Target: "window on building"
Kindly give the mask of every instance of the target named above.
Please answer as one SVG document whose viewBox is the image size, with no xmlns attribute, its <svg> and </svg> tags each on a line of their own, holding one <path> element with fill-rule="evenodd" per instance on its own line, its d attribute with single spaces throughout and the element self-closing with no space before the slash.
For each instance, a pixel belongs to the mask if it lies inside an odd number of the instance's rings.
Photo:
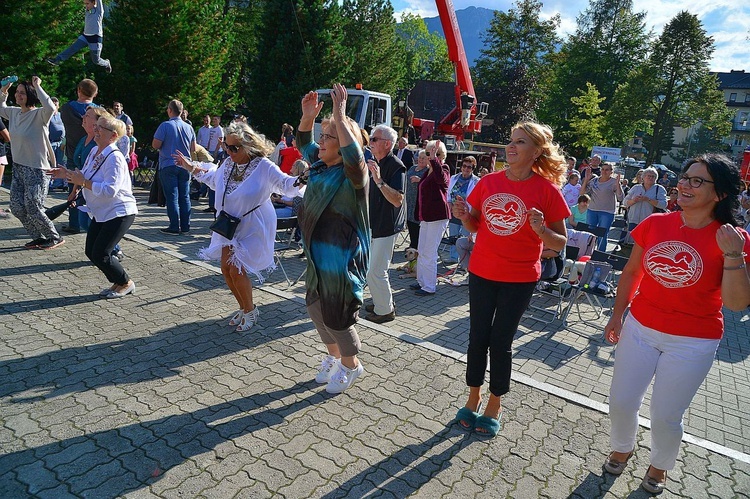
<svg viewBox="0 0 750 499">
<path fill-rule="evenodd" d="M 743 144 L 743 140 L 741 135 L 735 135 L 734 137 L 733 146 L 742 146 Z"/>
<path fill-rule="evenodd" d="M 737 93 L 730 93 L 729 102 L 736 102 L 737 97 Z"/>
<path fill-rule="evenodd" d="M 746 93 L 745 97 L 745 101 L 746 103 L 750 103 L 750 92 L 748 93 Z"/>
</svg>

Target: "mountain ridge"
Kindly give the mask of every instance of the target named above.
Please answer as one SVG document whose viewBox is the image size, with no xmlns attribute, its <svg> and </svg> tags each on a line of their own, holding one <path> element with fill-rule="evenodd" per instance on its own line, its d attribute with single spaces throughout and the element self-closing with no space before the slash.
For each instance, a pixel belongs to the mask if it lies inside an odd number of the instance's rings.
<svg viewBox="0 0 750 499">
<path fill-rule="evenodd" d="M 496 10 L 471 6 L 466 8 L 455 11 L 460 30 L 465 52 L 470 66 L 474 66 L 476 58 L 480 56 L 484 45 L 482 38 L 485 32 L 490 27 L 490 23 Z M 435 17 L 423 18 L 429 32 L 435 32 L 444 37 L 442 25 L 438 16 Z"/>
</svg>

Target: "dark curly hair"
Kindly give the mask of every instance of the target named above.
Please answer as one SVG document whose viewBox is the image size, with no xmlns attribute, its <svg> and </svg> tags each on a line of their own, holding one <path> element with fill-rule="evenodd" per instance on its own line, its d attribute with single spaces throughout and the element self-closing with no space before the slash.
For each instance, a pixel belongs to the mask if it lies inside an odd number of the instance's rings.
<svg viewBox="0 0 750 499">
<path fill-rule="evenodd" d="M 717 195 L 720 199 L 714 208 L 713 215 L 716 220 L 723 224 L 728 223 L 734 226 L 741 226 L 736 217 L 740 207 L 739 196 L 741 188 L 740 174 L 737 166 L 725 155 L 713 153 L 707 153 L 688 160 L 682 170 L 683 174 L 687 172 L 690 166 L 696 163 L 705 164 L 712 181 L 714 182 L 713 186 Z"/>
</svg>

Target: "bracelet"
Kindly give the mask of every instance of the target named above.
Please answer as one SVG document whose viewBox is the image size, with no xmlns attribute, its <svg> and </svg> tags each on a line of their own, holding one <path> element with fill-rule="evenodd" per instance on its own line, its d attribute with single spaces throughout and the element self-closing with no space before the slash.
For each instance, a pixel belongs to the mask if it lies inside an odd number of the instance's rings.
<svg viewBox="0 0 750 499">
<path fill-rule="evenodd" d="M 728 252 L 730 253 L 725 253 L 723 254 L 724 258 L 731 259 L 743 259 L 747 256 L 747 252 Z"/>
<path fill-rule="evenodd" d="M 746 267 L 746 266 L 743 262 L 743 264 L 737 266 L 729 267 L 724 266 L 723 269 L 724 270 L 734 270 L 745 269 Z"/>
</svg>

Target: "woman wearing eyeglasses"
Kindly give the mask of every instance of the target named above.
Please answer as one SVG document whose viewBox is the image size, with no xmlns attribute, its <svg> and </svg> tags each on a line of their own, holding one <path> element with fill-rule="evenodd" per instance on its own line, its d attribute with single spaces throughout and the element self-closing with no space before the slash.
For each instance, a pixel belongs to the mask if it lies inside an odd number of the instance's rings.
<svg viewBox="0 0 750 499">
<path fill-rule="evenodd" d="M 639 408 L 648 387 L 654 379 L 650 408 L 651 424 L 651 449 L 650 464 L 641 486 L 650 493 L 659 493 L 665 488 L 667 471 L 674 467 L 683 433 L 682 422 L 683 415 L 709 371 L 723 333 L 722 305 L 739 312 L 750 304 L 750 280 L 746 266 L 750 261 L 750 239 L 734 217 L 740 186 L 739 172 L 729 159 L 722 155 L 707 154 L 689 161 L 678 182 L 678 202 L 683 211 L 652 215 L 639 224 L 631 233 L 635 243 L 629 260 L 620 279 L 612 316 L 605 328 L 605 339 L 618 345 L 610 392 L 611 452 L 604 464 L 605 471 L 620 475 L 635 450 Z M 630 313 L 623 325 L 623 316 L 629 305 Z"/>
<path fill-rule="evenodd" d="M 175 163 L 189 171 L 196 179 L 216 192 L 216 210 L 241 219 L 232 240 L 213 232 L 210 245 L 199 253 L 200 257 L 207 260 L 220 260 L 222 273 L 229 288 L 238 303 L 240 308 L 229 321 L 229 325 L 235 327 L 238 332 L 248 331 L 258 321 L 259 311 L 253 300 L 251 275 L 255 277 L 262 283 L 264 279 L 263 273 L 275 269 L 273 251 L 277 218 L 270 196 L 274 192 L 290 196 L 300 196 L 297 179 L 282 172 L 268 157 L 273 151 L 274 145 L 244 122 L 233 121 L 225 129 L 223 147 L 229 155 L 220 165 L 194 162 L 179 152 L 174 157 Z"/>
<path fill-rule="evenodd" d="M 135 284 L 124 269 L 118 259 L 112 255 L 115 247 L 133 223 L 137 210 L 126 159 L 114 143 L 127 132 L 125 123 L 107 114 L 99 117 L 93 127 L 97 148 L 92 149 L 81 170 L 68 170 L 60 168 L 53 173 L 54 177 L 63 174 L 67 180 L 75 185 L 74 192 L 81 187 L 86 203 L 80 210 L 90 213 L 91 219 L 87 234 L 85 248 L 86 257 L 103 273 L 112 285 L 101 290 L 100 295 L 109 299 L 122 297 L 135 291 Z"/>
<path fill-rule="evenodd" d="M 331 92 L 333 107 L 332 117 L 322 119 L 320 143 L 314 143 L 312 136 L 313 125 L 323 106 L 316 92 L 310 92 L 302 98 L 302 117 L 298 129 L 297 144 L 305 159 L 312 164 L 304 200 L 299 216 L 307 259 L 306 282 L 307 287 L 306 302 L 309 314 L 328 352 L 319 366 L 315 381 L 325 384 L 328 393 L 342 393 L 365 371 L 357 356 L 362 346 L 355 325 L 363 299 L 363 291 L 369 266 L 370 236 L 368 209 L 368 172 L 363 153 L 363 137 L 357 124 L 345 115 L 347 91 L 341 84 L 335 84 Z"/>
</svg>

